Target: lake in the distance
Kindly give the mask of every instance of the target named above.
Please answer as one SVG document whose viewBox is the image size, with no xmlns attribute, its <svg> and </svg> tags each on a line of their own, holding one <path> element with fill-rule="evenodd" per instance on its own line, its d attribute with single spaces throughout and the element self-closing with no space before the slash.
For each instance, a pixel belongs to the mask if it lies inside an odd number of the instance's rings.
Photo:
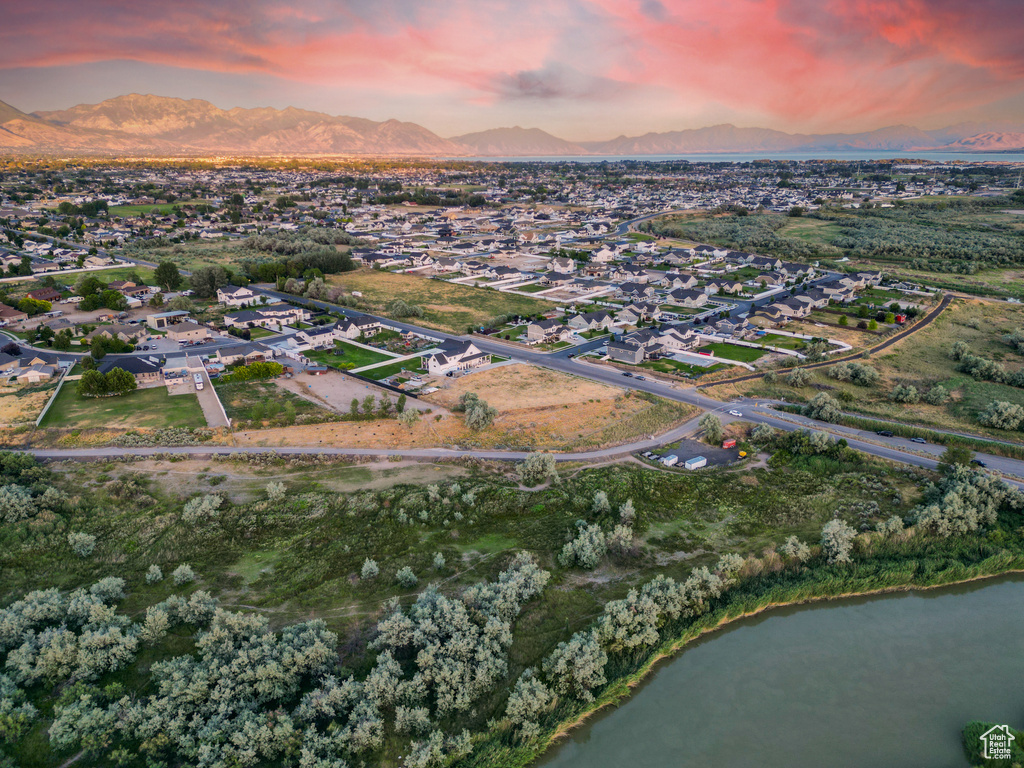
<svg viewBox="0 0 1024 768">
<path fill-rule="evenodd" d="M 852 151 L 828 151 L 787 153 L 781 152 L 727 153 L 697 153 L 674 155 L 648 155 L 602 156 L 597 155 L 563 156 L 454 157 L 443 159 L 479 162 L 502 162 L 506 163 L 521 162 L 572 162 L 589 163 L 635 161 L 659 162 L 685 160 L 696 163 L 723 162 L 750 162 L 767 159 L 781 161 L 828 160 L 857 161 L 909 159 L 943 163 L 950 162 L 1024 162 L 1024 152 L 969 153 L 922 151 Z"/>
<path fill-rule="evenodd" d="M 683 653 L 665 663 L 618 708 L 604 712 L 574 731 L 537 763 L 545 768 L 752 768 L 965 768 L 960 731 L 970 719 L 1024 726 L 1024 577 L 1004 578 L 936 590 L 846 600 L 780 609 L 735 623 L 688 646 Z"/>
</svg>

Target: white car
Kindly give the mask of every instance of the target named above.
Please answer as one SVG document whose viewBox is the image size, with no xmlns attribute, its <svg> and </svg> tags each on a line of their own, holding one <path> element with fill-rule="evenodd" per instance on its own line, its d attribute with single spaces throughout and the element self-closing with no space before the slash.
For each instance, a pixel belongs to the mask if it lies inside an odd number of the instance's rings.
<svg viewBox="0 0 1024 768">
<path fill-rule="evenodd" d="M 742 413 L 736 410 L 731 410 L 727 412 L 731 415 L 737 417 L 742 417 Z"/>
</svg>

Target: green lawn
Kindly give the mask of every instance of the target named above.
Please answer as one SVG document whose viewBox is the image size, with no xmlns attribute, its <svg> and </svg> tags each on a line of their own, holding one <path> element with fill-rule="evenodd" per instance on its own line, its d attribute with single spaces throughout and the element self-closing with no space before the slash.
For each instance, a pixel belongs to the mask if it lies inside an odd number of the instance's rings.
<svg viewBox="0 0 1024 768">
<path fill-rule="evenodd" d="M 426 373 L 426 369 L 420 366 L 416 360 L 406 360 L 403 361 L 371 369 L 358 374 L 372 380 L 379 381 L 404 370 L 409 373 L 418 374 Z"/>
<path fill-rule="evenodd" d="M 710 352 L 721 358 L 743 362 L 751 362 L 768 353 L 769 351 L 725 343 L 711 343 L 702 347 L 697 351 Z"/>
<path fill-rule="evenodd" d="M 545 290 L 549 290 L 553 286 L 544 285 L 537 283 L 513 289 L 515 290 L 528 293 L 537 293 Z"/>
<path fill-rule="evenodd" d="M 159 204 L 132 205 L 114 206 L 108 209 L 108 213 L 110 217 L 133 217 L 142 214 L 150 215 L 151 214 L 165 215 L 172 212 L 174 208 L 192 205 L 207 204 L 206 200 L 190 200 L 188 201 L 178 201 L 173 203 Z"/>
<path fill-rule="evenodd" d="M 274 331 L 269 330 L 264 328 L 250 328 L 251 339 L 256 339 L 268 337 L 273 336 L 279 335 Z"/>
<path fill-rule="evenodd" d="M 796 338 L 777 334 L 769 334 L 765 336 L 756 338 L 754 341 L 763 342 L 768 346 L 777 347 L 783 349 L 794 350 L 803 349 L 806 345 L 806 340 Z"/>
<path fill-rule="evenodd" d="M 80 429 L 103 428 L 147 428 L 186 427 L 197 428 L 207 425 L 195 393 L 171 396 L 163 386 L 134 391 L 126 395 L 114 397 L 86 398 L 77 394 L 77 382 L 69 381 L 64 385 L 40 426 L 44 428 L 73 428 Z"/>
<path fill-rule="evenodd" d="M 719 363 L 706 367 L 694 364 L 685 363 L 672 359 L 664 358 L 656 361 L 652 360 L 646 361 L 638 366 L 644 368 L 663 373 L 671 373 L 675 372 L 684 373 L 696 376 L 723 369 L 727 365 Z"/>
<path fill-rule="evenodd" d="M 336 366 L 346 363 L 351 363 L 353 368 L 357 368 L 392 359 L 390 355 L 373 351 L 344 342 L 337 342 L 335 350 L 318 350 L 305 353 L 308 358 L 322 363 Z"/>
<path fill-rule="evenodd" d="M 136 273 L 142 280 L 143 284 L 154 284 L 154 269 L 140 266 L 125 266 L 106 269 L 92 270 L 64 275 L 57 273 L 52 275 L 58 288 L 70 287 L 74 285 L 76 281 L 84 275 L 95 277 L 102 282 L 107 283 L 118 280 L 127 280 L 130 273 Z"/>
</svg>

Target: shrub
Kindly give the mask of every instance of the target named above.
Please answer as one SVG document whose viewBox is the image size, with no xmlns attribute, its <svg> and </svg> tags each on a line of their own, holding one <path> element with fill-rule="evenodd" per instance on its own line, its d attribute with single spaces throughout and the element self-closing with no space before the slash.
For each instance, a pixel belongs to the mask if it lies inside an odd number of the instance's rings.
<svg viewBox="0 0 1024 768">
<path fill-rule="evenodd" d="M 417 585 L 418 580 L 415 574 L 409 566 L 404 566 L 396 572 L 396 579 L 397 583 L 404 588 L 409 589 L 413 588 Z"/>
<path fill-rule="evenodd" d="M 163 575 L 162 570 L 155 564 L 149 567 L 146 574 L 146 584 L 153 584 L 163 580 Z"/>
<path fill-rule="evenodd" d="M 266 492 L 269 500 L 275 503 L 283 501 L 286 495 L 286 488 L 282 481 L 270 481 L 266 487 Z"/>
<path fill-rule="evenodd" d="M 187 564 L 182 564 L 175 569 L 172 573 L 172 579 L 175 585 L 180 586 L 191 582 L 195 580 L 196 576 L 192 568 Z"/>
<path fill-rule="evenodd" d="M 588 702 L 593 700 L 592 690 L 607 682 L 604 671 L 608 658 L 594 632 L 591 630 L 578 632 L 571 637 L 569 641 L 560 643 L 555 649 L 543 662 L 543 670 L 550 681 L 553 689 L 560 694 L 571 695 Z"/>
<path fill-rule="evenodd" d="M 484 401 L 480 399 L 476 393 L 468 392 L 461 395 L 459 401 L 451 410 L 464 413 L 466 426 L 475 431 L 481 430 L 491 425 L 497 415 L 497 410 L 491 407 Z"/>
<path fill-rule="evenodd" d="M 904 530 L 904 523 L 901 517 L 894 515 L 887 519 L 876 524 L 876 529 L 884 538 L 890 538 Z"/>
<path fill-rule="evenodd" d="M 808 545 L 800 540 L 795 535 L 789 537 L 783 545 L 778 550 L 787 557 L 794 558 L 801 563 L 806 562 L 810 557 L 810 549 Z"/>
<path fill-rule="evenodd" d="M 183 509 L 182 518 L 184 522 L 193 522 L 209 520 L 219 516 L 219 509 L 223 501 L 222 497 L 212 494 L 195 498 L 189 501 Z"/>
<path fill-rule="evenodd" d="M 854 539 L 856 535 L 855 530 L 842 520 L 835 519 L 830 521 L 823 527 L 821 543 L 823 552 L 830 564 L 850 563 Z"/>
<path fill-rule="evenodd" d="M 784 383 L 790 386 L 799 388 L 805 386 L 809 383 L 811 376 L 810 372 L 801 368 L 796 368 L 783 377 Z"/>
<path fill-rule="evenodd" d="M 521 482 L 528 486 L 535 486 L 550 478 L 554 482 L 558 482 L 558 476 L 555 457 L 551 454 L 533 453 L 522 462 L 516 464 L 516 470 Z"/>
<path fill-rule="evenodd" d="M 559 556 L 559 562 L 565 567 L 576 565 L 584 569 L 591 570 L 596 567 L 606 553 L 606 542 L 604 532 L 596 525 L 588 525 L 580 520 L 577 524 L 578 531 L 576 537 L 571 541 L 565 544 Z"/>
<path fill-rule="evenodd" d="M 837 400 L 825 392 L 820 392 L 813 398 L 804 409 L 804 415 L 811 418 L 831 423 L 837 423 L 842 417 L 842 412 Z"/>
<path fill-rule="evenodd" d="M 941 385 L 936 385 L 930 389 L 924 398 L 927 403 L 933 405 L 941 405 L 946 403 L 950 397 L 949 391 Z"/>
<path fill-rule="evenodd" d="M 370 580 L 376 578 L 379 574 L 379 567 L 377 562 L 370 558 L 366 558 L 360 570 L 360 575 L 362 580 Z"/>
<path fill-rule="evenodd" d="M 68 542 L 73 552 L 78 556 L 84 558 L 90 556 L 94 551 L 96 544 L 96 536 L 82 532 L 74 532 L 68 535 Z"/>
<path fill-rule="evenodd" d="M 978 416 L 979 422 L 983 425 L 1006 430 L 1015 430 L 1019 428 L 1024 420 L 1024 408 L 1016 404 L 1004 401 L 993 401 Z"/>
<path fill-rule="evenodd" d="M 920 398 L 919 393 L 915 386 L 899 384 L 894 388 L 890 394 L 890 398 L 893 402 L 910 404 L 917 403 Z"/>
<path fill-rule="evenodd" d="M 440 553 L 436 553 L 433 559 L 433 565 L 436 570 L 440 570 L 445 569 L 446 561 L 442 553 L 438 552 Z"/>
</svg>

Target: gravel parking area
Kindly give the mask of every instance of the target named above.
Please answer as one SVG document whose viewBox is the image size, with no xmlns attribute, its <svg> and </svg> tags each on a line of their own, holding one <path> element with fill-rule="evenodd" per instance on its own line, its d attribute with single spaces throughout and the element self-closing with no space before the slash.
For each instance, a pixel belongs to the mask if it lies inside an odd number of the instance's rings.
<svg viewBox="0 0 1024 768">
<path fill-rule="evenodd" d="M 339 413 L 345 413 L 349 411 L 351 400 L 356 397 L 361 401 L 371 394 L 379 399 L 383 396 L 389 397 L 393 402 L 398 399 L 399 394 L 375 385 L 358 380 L 336 371 L 329 370 L 326 374 L 317 376 L 301 373 L 291 379 L 281 378 L 276 379 L 276 384 L 283 388 L 312 399 L 324 407 Z M 448 411 L 433 404 L 420 401 L 412 397 L 408 397 L 406 407 L 421 410 L 432 408 L 435 413 L 447 413 Z"/>
</svg>

